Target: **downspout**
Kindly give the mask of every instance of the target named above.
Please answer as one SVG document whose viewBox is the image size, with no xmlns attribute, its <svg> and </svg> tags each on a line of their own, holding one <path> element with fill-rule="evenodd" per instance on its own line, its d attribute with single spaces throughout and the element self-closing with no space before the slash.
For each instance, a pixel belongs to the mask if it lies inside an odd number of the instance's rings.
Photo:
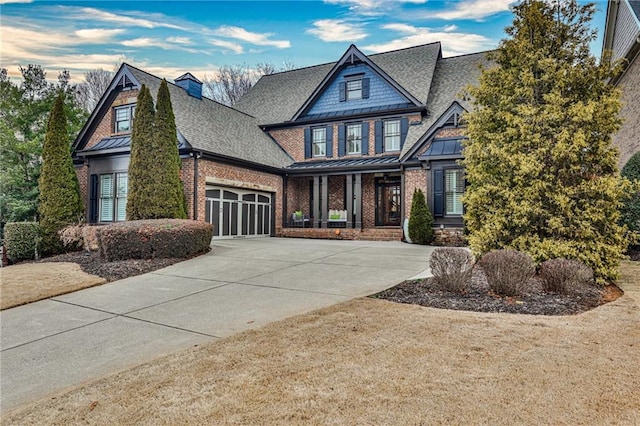
<svg viewBox="0 0 640 426">
<path fill-rule="evenodd" d="M 193 220 L 198 220 L 198 173 L 199 175 L 198 168 L 198 159 L 203 155 L 198 152 L 192 152 L 191 154 L 194 159 L 194 167 L 193 174 L 194 178 L 193 183 Z"/>
</svg>

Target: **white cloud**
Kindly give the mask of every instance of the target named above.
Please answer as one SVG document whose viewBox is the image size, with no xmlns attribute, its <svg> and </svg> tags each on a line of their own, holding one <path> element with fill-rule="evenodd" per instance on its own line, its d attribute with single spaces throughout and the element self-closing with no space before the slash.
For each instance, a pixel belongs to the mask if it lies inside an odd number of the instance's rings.
<svg viewBox="0 0 640 426">
<path fill-rule="evenodd" d="M 151 15 L 154 19 L 138 16 L 140 13 L 133 12 L 116 14 L 95 8 L 85 7 L 63 6 L 58 6 L 63 10 L 67 18 L 71 18 L 83 21 L 114 23 L 123 26 L 139 27 L 151 29 L 160 27 L 183 30 L 183 27 L 167 21 L 169 19 L 163 15 Z M 145 14 L 145 16 L 149 16 L 150 14 Z"/>
<path fill-rule="evenodd" d="M 157 39 L 145 37 L 141 37 L 143 38 L 139 38 L 128 40 L 122 41 L 121 44 L 128 47 L 138 47 L 142 48 L 151 47 L 158 47 L 166 50 L 170 48 L 169 45 L 165 41 Z"/>
<path fill-rule="evenodd" d="M 291 47 L 290 41 L 286 40 L 271 40 L 270 38 L 274 33 L 257 33 L 248 31 L 243 28 L 235 26 L 222 26 L 212 31 L 213 35 L 222 37 L 235 39 L 247 42 L 255 45 L 264 46 L 270 46 L 282 49 Z"/>
<path fill-rule="evenodd" d="M 188 37 L 181 37 L 177 36 L 175 37 L 167 37 L 166 40 L 167 42 L 172 43 L 186 45 L 191 45 L 193 44 L 192 40 Z"/>
<path fill-rule="evenodd" d="M 325 0 L 325 3 L 348 6 L 350 11 L 361 15 L 372 16 L 382 15 L 398 7 L 402 6 L 402 4 L 423 4 L 427 2 L 427 0 L 392 0 L 394 1 L 386 0 Z"/>
<path fill-rule="evenodd" d="M 216 39 L 211 39 L 210 38 L 209 43 L 215 46 L 223 48 L 225 50 L 230 50 L 237 54 L 241 54 L 244 53 L 244 49 L 242 45 L 229 41 L 222 40 Z"/>
<path fill-rule="evenodd" d="M 349 23 L 345 20 L 335 19 L 324 19 L 313 22 L 314 28 L 306 30 L 306 32 L 313 35 L 326 42 L 333 42 L 356 41 L 366 38 L 369 35 L 363 30 L 361 25 Z"/>
<path fill-rule="evenodd" d="M 415 27 L 410 25 L 393 23 L 384 25 L 381 28 L 405 34 L 403 37 L 384 43 L 363 46 L 363 50 L 376 53 L 400 49 L 408 47 L 441 41 L 443 52 L 444 56 L 452 56 L 481 51 L 490 49 L 495 47 L 496 43 L 492 40 L 484 36 L 477 34 L 449 31 L 433 31 L 429 28 L 425 27 Z"/>
<path fill-rule="evenodd" d="M 115 36 L 124 32 L 124 29 L 109 29 L 93 28 L 91 29 L 85 29 L 77 30 L 74 32 L 76 36 L 80 38 L 86 42 L 103 43 L 111 40 Z"/>
<path fill-rule="evenodd" d="M 20 3 L 31 3 L 34 1 L 32 0 L 0 0 L 0 4 Z"/>
<path fill-rule="evenodd" d="M 456 3 L 453 10 L 439 12 L 435 13 L 423 14 L 424 17 L 434 18 L 438 18 L 446 20 L 465 19 L 480 20 L 487 17 L 501 12 L 505 12 L 510 10 L 509 6 L 516 2 L 513 0 L 465 0 Z"/>
</svg>

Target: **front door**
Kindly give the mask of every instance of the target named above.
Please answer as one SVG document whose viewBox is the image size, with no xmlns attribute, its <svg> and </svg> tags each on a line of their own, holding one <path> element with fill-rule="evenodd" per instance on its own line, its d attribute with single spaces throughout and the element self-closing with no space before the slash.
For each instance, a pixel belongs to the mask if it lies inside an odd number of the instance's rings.
<svg viewBox="0 0 640 426">
<path fill-rule="evenodd" d="M 401 186 L 399 177 L 387 177 L 376 180 L 376 226 L 400 226 Z"/>
</svg>

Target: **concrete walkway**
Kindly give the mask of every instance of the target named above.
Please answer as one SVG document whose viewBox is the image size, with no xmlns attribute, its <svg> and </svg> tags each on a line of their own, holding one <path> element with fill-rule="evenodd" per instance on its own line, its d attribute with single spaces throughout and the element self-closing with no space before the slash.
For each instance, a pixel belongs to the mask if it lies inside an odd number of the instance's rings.
<svg viewBox="0 0 640 426">
<path fill-rule="evenodd" d="M 1 333 L 0 374 L 0 409 L 5 410 L 179 350 L 227 336 L 274 321 L 377 292 L 417 275 L 424 275 L 432 248 L 395 242 L 375 242 L 261 238 L 257 239 L 215 241 L 209 254 L 150 273 L 7 310 L 0 312 Z"/>
</svg>

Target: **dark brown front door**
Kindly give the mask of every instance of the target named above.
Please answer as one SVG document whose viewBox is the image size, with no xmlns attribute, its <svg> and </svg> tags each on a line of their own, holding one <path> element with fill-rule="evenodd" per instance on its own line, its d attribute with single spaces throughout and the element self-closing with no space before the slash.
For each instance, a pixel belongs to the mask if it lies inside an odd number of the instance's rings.
<svg viewBox="0 0 640 426">
<path fill-rule="evenodd" d="M 400 226 L 400 209 L 401 201 L 400 178 L 383 178 L 376 181 L 376 226 Z"/>
</svg>

